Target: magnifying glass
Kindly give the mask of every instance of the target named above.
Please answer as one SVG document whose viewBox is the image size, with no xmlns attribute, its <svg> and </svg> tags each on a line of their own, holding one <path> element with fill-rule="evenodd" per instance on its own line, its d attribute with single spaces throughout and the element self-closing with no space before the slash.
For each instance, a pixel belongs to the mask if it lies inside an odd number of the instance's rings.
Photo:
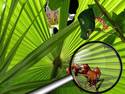
<svg viewBox="0 0 125 94">
<path fill-rule="evenodd" d="M 93 42 L 88 42 L 82 45 L 77 49 L 75 51 L 71 58 L 70 62 L 69 66 L 70 65 L 69 69 L 70 73 L 69 75 L 59 80 L 52 83 L 37 90 L 29 94 L 45 94 L 67 83 L 73 80 L 74 82 L 80 89 L 89 93 L 93 93 L 98 94 L 103 93 L 110 90 L 111 89 L 117 84 L 121 76 L 122 72 L 122 62 L 120 56 L 116 50 L 111 46 L 110 45 L 103 42 L 97 41 L 91 41 Z"/>
</svg>

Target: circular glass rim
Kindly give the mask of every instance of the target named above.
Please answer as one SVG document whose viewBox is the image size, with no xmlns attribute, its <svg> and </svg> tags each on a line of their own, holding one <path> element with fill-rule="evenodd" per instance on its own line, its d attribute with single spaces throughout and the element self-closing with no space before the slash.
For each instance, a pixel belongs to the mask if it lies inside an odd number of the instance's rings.
<svg viewBox="0 0 125 94">
<path fill-rule="evenodd" d="M 119 81 L 121 77 L 122 73 L 122 67 L 123 69 L 122 65 L 122 61 L 120 56 L 116 50 L 115 48 L 114 48 L 110 45 L 104 42 L 98 41 L 89 41 L 91 42 L 87 42 L 83 44 L 75 50 L 72 56 L 69 64 L 70 68 L 70 72 L 73 78 L 74 83 L 82 90 L 88 93 L 96 93 L 98 92 L 94 92 L 86 90 L 79 86 L 75 80 L 74 81 L 74 77 L 72 73 L 71 66 L 73 59 L 75 55 L 78 51 L 79 49 L 86 45 L 93 43 L 101 43 L 107 46 L 113 50 L 118 58 L 120 65 L 120 71 L 119 69 L 120 72 L 118 78 L 114 84 L 109 88 L 105 89 L 107 90 L 100 91 L 97 93 L 102 93 L 106 92 L 110 90 L 114 87 L 116 86 L 116 85 Z"/>
</svg>

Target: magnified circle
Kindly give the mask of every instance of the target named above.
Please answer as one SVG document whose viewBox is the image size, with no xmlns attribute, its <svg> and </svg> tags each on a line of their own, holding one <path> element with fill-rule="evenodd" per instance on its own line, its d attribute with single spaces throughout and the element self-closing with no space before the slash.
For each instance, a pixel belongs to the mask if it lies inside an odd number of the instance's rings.
<svg viewBox="0 0 125 94">
<path fill-rule="evenodd" d="M 115 49 L 111 46 L 103 42 L 98 41 L 94 41 L 92 42 L 88 42 L 84 44 L 77 49 L 72 56 L 70 63 L 70 71 L 72 75 L 75 82 L 79 88 L 85 91 L 90 93 L 94 93 L 98 92 L 99 93 L 103 93 L 113 88 L 118 82 L 121 76 L 122 70 L 122 63 L 119 55 Z"/>
</svg>

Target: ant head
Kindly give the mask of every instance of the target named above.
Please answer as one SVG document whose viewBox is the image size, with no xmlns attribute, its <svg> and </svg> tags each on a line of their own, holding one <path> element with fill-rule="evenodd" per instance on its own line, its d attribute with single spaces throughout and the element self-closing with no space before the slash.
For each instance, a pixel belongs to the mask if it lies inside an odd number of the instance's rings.
<svg viewBox="0 0 125 94">
<path fill-rule="evenodd" d="M 83 64 L 83 68 L 87 70 L 90 70 L 90 68 L 88 64 Z"/>
<path fill-rule="evenodd" d="M 81 67 L 82 73 L 85 74 L 90 70 L 91 70 L 88 64 L 82 64 Z"/>
</svg>

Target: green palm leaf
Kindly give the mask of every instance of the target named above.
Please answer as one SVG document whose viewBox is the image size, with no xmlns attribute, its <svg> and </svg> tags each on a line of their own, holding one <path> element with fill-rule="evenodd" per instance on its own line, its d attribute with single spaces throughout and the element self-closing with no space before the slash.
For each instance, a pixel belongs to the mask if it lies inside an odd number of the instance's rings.
<svg viewBox="0 0 125 94">
<path fill-rule="evenodd" d="M 59 7 L 60 14 L 59 15 L 59 31 L 55 36 L 51 36 L 46 15 L 44 10 L 44 6 L 47 0 L 0 0 L 0 94 L 24 94 L 46 84 L 52 82 L 51 76 L 53 68 L 53 62 L 58 55 L 62 62 L 62 66 L 57 73 L 55 78 L 58 79 L 66 75 L 65 69 L 68 67 L 70 58 L 73 53 L 79 46 L 88 41 L 98 40 L 107 42 L 113 45 L 119 53 L 122 59 L 123 67 L 125 63 L 125 44 L 116 36 L 113 42 L 109 41 L 111 33 L 110 32 L 115 30 L 110 26 L 110 29 L 105 32 L 94 31 L 90 36 L 89 40 L 84 40 L 80 38 L 80 34 L 81 30 L 77 19 L 80 13 L 84 10 L 88 8 L 88 5 L 96 3 L 92 0 L 79 0 L 79 6 L 76 13 L 75 20 L 71 25 L 67 26 L 67 22 L 68 14 L 69 4 L 71 0 L 62 0 L 64 1 L 55 7 Z M 110 16 L 111 16 L 113 12 L 118 15 L 125 9 L 125 0 L 99 0 L 100 4 L 108 11 Z M 75 86 L 73 82 L 70 82 L 59 88 L 50 93 L 57 94 L 67 94 L 71 93 L 74 94 L 88 94 L 80 90 Z M 118 93 L 124 94 L 125 76 L 124 70 L 119 83 L 111 90 L 104 94 L 120 94 Z M 97 23 L 96 23 L 98 27 L 102 27 Z M 105 69 L 107 67 L 101 66 Z M 110 65 L 108 68 L 111 69 Z M 54 49 L 54 54 L 52 53 Z M 53 7 L 53 4 L 50 5 Z M 113 74 L 108 74 L 111 75 Z"/>
</svg>

